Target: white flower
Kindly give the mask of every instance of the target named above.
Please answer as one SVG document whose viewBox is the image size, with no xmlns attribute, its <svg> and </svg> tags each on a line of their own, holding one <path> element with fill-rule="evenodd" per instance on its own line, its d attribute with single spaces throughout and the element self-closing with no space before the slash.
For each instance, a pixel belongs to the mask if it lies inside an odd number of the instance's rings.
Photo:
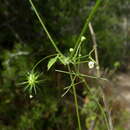
<svg viewBox="0 0 130 130">
<path fill-rule="evenodd" d="M 94 63 L 95 62 L 91 61 L 89 63 L 88 61 L 88 66 L 90 69 L 94 68 Z"/>
<path fill-rule="evenodd" d="M 30 99 L 34 98 L 33 97 L 33 95 L 29 95 Z"/>
<path fill-rule="evenodd" d="M 74 52 L 72 51 L 75 49 L 71 48 L 69 50 L 70 52 Z"/>
<path fill-rule="evenodd" d="M 81 37 L 81 41 L 82 43 L 85 39 L 86 41 L 86 37 L 84 36 Z"/>
</svg>

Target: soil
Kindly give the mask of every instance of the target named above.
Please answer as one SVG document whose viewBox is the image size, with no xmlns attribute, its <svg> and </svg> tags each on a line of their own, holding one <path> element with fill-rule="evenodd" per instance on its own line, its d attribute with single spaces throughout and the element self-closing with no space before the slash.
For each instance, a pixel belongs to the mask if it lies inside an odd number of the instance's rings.
<svg viewBox="0 0 130 130">
<path fill-rule="evenodd" d="M 116 74 L 113 78 L 113 85 L 112 85 L 114 89 L 112 90 L 114 90 L 115 98 L 116 100 L 120 101 L 125 112 L 127 112 L 128 119 L 125 124 L 124 127 L 125 127 L 124 130 L 130 130 L 130 72 L 126 72 L 128 73 L 120 73 Z"/>
</svg>

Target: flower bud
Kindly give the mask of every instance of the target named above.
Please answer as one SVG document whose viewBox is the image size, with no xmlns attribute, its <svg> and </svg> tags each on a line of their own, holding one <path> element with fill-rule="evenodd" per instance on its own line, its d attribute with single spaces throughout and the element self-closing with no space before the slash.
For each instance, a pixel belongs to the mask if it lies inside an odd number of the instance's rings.
<svg viewBox="0 0 130 130">
<path fill-rule="evenodd" d="M 86 37 L 84 36 L 81 37 L 81 41 L 82 43 L 85 39 L 86 41 Z"/>
<path fill-rule="evenodd" d="M 70 52 L 74 52 L 72 51 L 75 49 L 71 48 L 69 50 Z"/>
</svg>

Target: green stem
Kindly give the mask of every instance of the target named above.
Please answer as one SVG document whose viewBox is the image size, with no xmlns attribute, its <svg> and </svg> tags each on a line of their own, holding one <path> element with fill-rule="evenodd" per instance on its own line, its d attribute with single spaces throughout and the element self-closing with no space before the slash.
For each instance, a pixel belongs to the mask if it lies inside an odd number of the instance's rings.
<svg viewBox="0 0 130 130">
<path fill-rule="evenodd" d="M 99 79 L 107 81 L 107 79 L 93 76 L 88 75 L 80 73 L 70 72 L 59 70 L 54 70 L 61 73 L 67 74 L 71 75 L 69 74 L 74 75 L 81 77 L 86 77 L 95 79 Z"/>
<path fill-rule="evenodd" d="M 82 130 L 81 127 L 80 119 L 78 105 L 77 96 L 75 87 L 74 82 L 72 75 L 70 74 L 70 78 L 72 83 L 72 87 L 73 91 L 75 104 L 77 117 L 79 130 Z M 71 70 L 69 65 L 68 64 L 68 69 L 70 73 L 71 73 Z"/>
<path fill-rule="evenodd" d="M 33 3 L 32 0 L 29 0 L 30 3 L 38 19 L 41 24 L 49 39 L 57 52 L 61 55 L 63 55 L 56 45 L 54 41 L 48 31 L 40 16 Z"/>
<path fill-rule="evenodd" d="M 57 55 L 58 54 L 53 54 L 48 56 L 47 56 L 43 58 L 35 64 L 33 68 L 32 69 L 33 72 L 34 70 L 40 63 L 49 58 Z"/>
<path fill-rule="evenodd" d="M 94 15 L 98 8 L 101 2 L 101 0 L 97 0 L 97 1 L 90 14 L 88 18 L 87 18 L 83 28 L 80 34 L 74 47 L 74 50 L 71 55 L 72 58 L 75 53 L 75 51 L 76 51 L 79 44 L 81 40 L 81 38 L 84 34 L 86 30 L 88 27 L 88 25 L 90 21 Z"/>
</svg>

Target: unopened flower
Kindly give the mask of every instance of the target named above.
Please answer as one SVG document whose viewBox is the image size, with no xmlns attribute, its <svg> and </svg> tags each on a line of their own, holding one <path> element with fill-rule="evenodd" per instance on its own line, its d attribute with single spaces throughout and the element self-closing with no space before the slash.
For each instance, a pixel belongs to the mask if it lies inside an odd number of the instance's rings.
<svg viewBox="0 0 130 130">
<path fill-rule="evenodd" d="M 91 61 L 89 63 L 88 61 L 88 66 L 90 69 L 94 68 L 94 63 L 95 62 Z"/>
<path fill-rule="evenodd" d="M 74 52 L 72 51 L 75 49 L 71 48 L 69 50 L 70 52 Z"/>
<path fill-rule="evenodd" d="M 81 37 L 81 41 L 82 43 L 85 39 L 86 41 L 86 37 L 84 36 Z"/>
</svg>

